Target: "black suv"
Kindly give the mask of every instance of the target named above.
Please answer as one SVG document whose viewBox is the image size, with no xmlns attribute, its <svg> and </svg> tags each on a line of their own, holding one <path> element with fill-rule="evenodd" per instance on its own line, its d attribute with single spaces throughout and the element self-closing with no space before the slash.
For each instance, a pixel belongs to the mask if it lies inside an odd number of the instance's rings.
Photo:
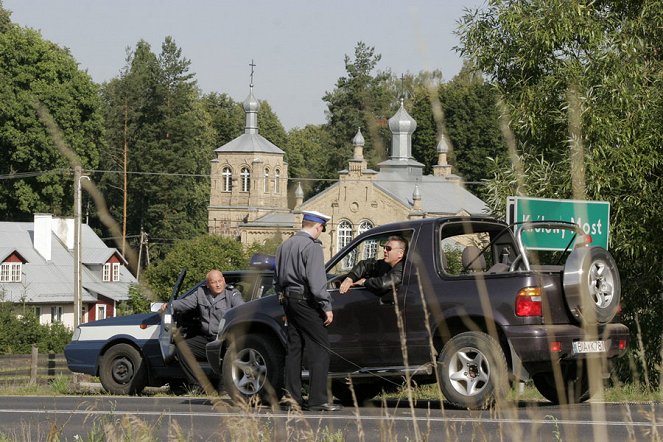
<svg viewBox="0 0 663 442">
<path fill-rule="evenodd" d="M 582 402 L 590 397 L 589 377 L 608 377 L 608 360 L 625 354 L 630 338 L 628 328 L 619 322 L 620 280 L 614 260 L 604 248 L 590 246 L 590 239 L 576 225 L 562 222 L 527 223 L 513 226 L 485 217 L 454 217 L 417 220 L 380 226 L 360 235 L 326 264 L 335 322 L 329 327 L 332 391 L 341 402 L 363 401 L 412 379 L 419 384 L 438 382 L 445 399 L 457 407 L 484 408 L 505 395 L 510 382 L 530 379 L 546 399 L 556 403 Z M 277 401 L 282 394 L 287 320 L 276 296 L 267 296 L 228 311 L 220 328 L 218 339 L 207 346 L 208 360 L 215 371 L 222 374 L 224 389 L 235 398 L 261 397 L 265 401 Z M 355 263 L 364 258 L 382 258 L 382 246 L 391 235 L 400 235 L 409 241 L 402 283 L 393 293 L 379 297 L 364 288 L 357 286 L 342 296 L 338 290 L 340 282 Z M 526 232 L 542 228 L 569 231 L 567 251 L 527 251 L 521 238 Z"/>
</svg>

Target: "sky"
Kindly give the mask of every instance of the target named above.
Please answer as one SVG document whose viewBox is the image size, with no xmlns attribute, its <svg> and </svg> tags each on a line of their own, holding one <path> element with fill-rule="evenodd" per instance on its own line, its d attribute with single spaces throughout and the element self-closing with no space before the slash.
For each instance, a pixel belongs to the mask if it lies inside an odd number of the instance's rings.
<svg viewBox="0 0 663 442">
<path fill-rule="evenodd" d="M 157 55 L 166 36 L 172 36 L 183 56 L 191 61 L 190 72 L 194 73 L 202 92 L 226 93 L 236 101 L 244 101 L 249 92 L 251 61 L 255 62 L 254 93 L 257 99 L 268 101 L 286 129 L 325 122 L 326 106 L 322 98 L 327 91 L 333 91 L 338 78 L 346 75 L 344 59 L 347 54 L 353 59 L 355 45 L 361 40 L 383 56 L 376 70 L 391 70 L 395 75 L 440 69 L 446 82 L 458 73 L 462 65 L 461 57 L 453 48 L 460 43 L 454 32 L 466 9 L 482 8 L 486 0 L 110 0 L 0 0 L 6 9 L 12 11 L 12 21 L 22 26 L 39 30 L 44 38 L 69 49 L 82 70 L 86 70 L 95 82 L 101 83 L 117 76 L 125 64 L 127 48 L 133 48 L 139 40 L 146 40 Z"/>
</svg>

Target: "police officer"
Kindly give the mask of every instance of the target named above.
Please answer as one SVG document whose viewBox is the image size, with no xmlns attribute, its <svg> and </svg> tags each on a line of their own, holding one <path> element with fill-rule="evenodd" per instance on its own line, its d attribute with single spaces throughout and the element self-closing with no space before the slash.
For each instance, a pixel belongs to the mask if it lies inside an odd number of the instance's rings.
<svg viewBox="0 0 663 442">
<path fill-rule="evenodd" d="M 330 296 L 326 289 L 326 274 L 321 243 L 318 239 L 330 217 L 316 211 L 303 211 L 302 229 L 279 246 L 276 255 L 276 267 L 274 277 L 275 290 L 283 297 L 284 310 L 287 318 L 287 352 L 285 364 L 285 391 L 302 409 L 314 411 L 337 411 L 343 407 L 329 402 L 327 391 L 327 378 L 329 366 L 329 341 L 326 327 L 332 323 L 333 316 Z M 303 405 L 301 390 L 302 386 L 301 375 L 304 348 L 307 352 L 308 367 L 310 376 L 308 406 Z"/>
<path fill-rule="evenodd" d="M 228 309 L 235 307 L 244 303 L 241 293 L 236 289 L 227 286 L 222 272 L 215 269 L 207 273 L 206 285 L 202 285 L 197 289 L 196 294 L 172 301 L 172 308 L 175 313 L 180 313 L 197 310 L 200 317 L 200 332 L 192 336 L 187 336 L 185 342 L 196 360 L 206 360 L 206 345 L 216 338 L 220 321 Z M 197 380 L 191 365 L 192 361 L 188 361 L 186 355 L 182 353 L 178 344 L 176 351 L 178 359 L 190 383 L 196 384 Z M 162 305 L 162 311 L 166 309 L 167 304 Z"/>
</svg>

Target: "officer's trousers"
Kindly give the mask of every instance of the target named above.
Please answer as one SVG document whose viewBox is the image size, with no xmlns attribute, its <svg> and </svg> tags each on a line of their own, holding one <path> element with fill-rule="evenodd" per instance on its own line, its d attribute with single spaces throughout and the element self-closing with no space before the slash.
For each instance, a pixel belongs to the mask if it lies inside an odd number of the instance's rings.
<svg viewBox="0 0 663 442">
<path fill-rule="evenodd" d="M 328 402 L 327 385 L 327 380 L 329 365 L 329 342 L 327 329 L 323 326 L 323 314 L 314 301 L 287 299 L 284 308 L 288 323 L 287 330 L 288 345 L 285 366 L 285 388 L 292 399 L 301 405 L 302 401 L 301 391 L 302 385 L 301 378 L 302 360 L 305 351 L 309 375 L 309 391 L 308 406 L 316 406 Z"/>
</svg>

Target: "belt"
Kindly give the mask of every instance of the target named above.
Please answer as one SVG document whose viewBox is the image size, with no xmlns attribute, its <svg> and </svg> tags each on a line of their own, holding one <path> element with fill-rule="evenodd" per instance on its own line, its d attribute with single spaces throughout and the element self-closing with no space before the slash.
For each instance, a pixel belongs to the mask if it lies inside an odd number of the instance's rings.
<svg viewBox="0 0 663 442">
<path fill-rule="evenodd" d="M 303 290 L 299 289 L 295 288 L 296 289 L 290 289 L 286 288 L 285 293 L 286 298 L 296 300 L 308 300 L 309 298 L 306 293 L 301 291 Z"/>
</svg>

